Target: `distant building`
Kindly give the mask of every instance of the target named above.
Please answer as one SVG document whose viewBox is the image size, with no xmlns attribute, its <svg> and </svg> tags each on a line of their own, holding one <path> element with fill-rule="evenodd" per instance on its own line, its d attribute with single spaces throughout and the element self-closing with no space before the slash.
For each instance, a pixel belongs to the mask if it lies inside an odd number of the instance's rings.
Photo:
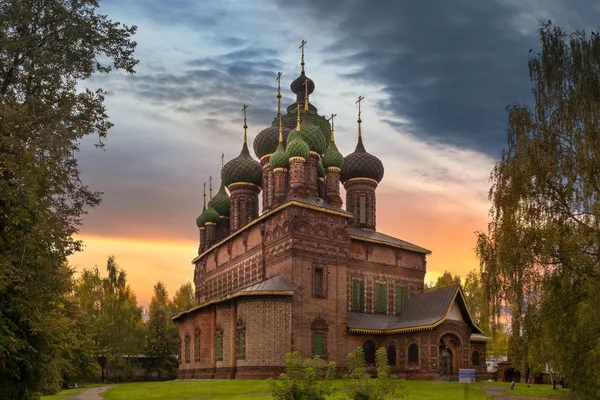
<svg viewBox="0 0 600 400">
<path fill-rule="evenodd" d="M 460 368 L 474 368 L 481 373 L 486 373 L 486 337 L 472 319 L 459 284 L 424 291 L 426 260 L 430 250 L 376 231 L 376 189 L 384 174 L 384 166 L 378 158 L 366 151 L 362 138 L 359 97 L 358 140 L 355 151 L 344 157 L 336 148 L 333 125 L 307 100 L 316 87 L 306 76 L 302 57 L 302 73 L 290 85 L 297 99 L 282 116 L 278 104 L 277 118 L 256 136 L 253 147 L 259 162 L 251 157 L 246 140 L 246 124 L 244 120 L 244 140 L 240 154 L 222 167 L 220 188 L 197 219 L 200 237 L 198 256 L 193 259 L 197 306 L 175 316 L 180 328 L 179 378 L 261 378 L 276 375 L 282 371 L 286 352 L 299 351 L 305 358 L 317 355 L 344 368 L 347 354 L 359 345 L 365 350 L 367 364 L 375 364 L 375 349 L 384 346 L 394 373 L 407 378 L 435 378 L 446 375 L 457 375 Z M 346 190 L 345 210 L 340 193 L 340 181 Z M 259 216 L 259 200 L 263 211 Z"/>
</svg>

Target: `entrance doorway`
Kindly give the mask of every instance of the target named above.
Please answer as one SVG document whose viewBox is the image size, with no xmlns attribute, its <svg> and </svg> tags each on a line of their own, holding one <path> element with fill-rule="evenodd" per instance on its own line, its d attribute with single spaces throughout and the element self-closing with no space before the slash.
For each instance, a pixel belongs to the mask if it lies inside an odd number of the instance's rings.
<svg viewBox="0 0 600 400">
<path fill-rule="evenodd" d="M 452 375 L 453 356 L 452 351 L 449 347 L 440 346 L 439 351 L 440 357 L 440 361 L 439 365 L 440 369 L 440 375 L 445 376 Z"/>
</svg>

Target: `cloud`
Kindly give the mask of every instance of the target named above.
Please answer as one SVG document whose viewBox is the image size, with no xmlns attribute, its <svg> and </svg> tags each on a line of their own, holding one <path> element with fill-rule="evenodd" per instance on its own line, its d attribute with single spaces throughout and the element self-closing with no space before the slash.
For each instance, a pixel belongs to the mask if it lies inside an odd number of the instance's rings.
<svg viewBox="0 0 600 400">
<path fill-rule="evenodd" d="M 566 24 L 582 20 L 583 9 L 588 12 L 587 21 L 593 21 L 592 2 L 579 1 L 579 13 L 563 2 L 551 1 L 548 12 L 538 0 L 525 2 L 465 0 L 448 2 L 431 0 L 423 1 L 397 1 L 359 2 L 310 0 L 294 3 L 297 11 L 305 14 L 313 22 L 325 24 L 331 13 L 336 14 L 337 24 L 331 26 L 330 35 L 334 38 L 324 51 L 331 54 L 328 62 L 342 66 L 355 65 L 355 71 L 343 75 L 349 82 L 381 85 L 386 98 L 379 102 L 378 107 L 387 112 L 390 124 L 400 132 L 408 132 L 427 140 L 475 149 L 497 158 L 505 142 L 506 106 L 514 102 L 528 102 L 530 98 L 527 66 L 529 49 L 536 46 L 536 17 L 557 17 Z M 290 7 L 289 2 L 279 1 L 282 8 Z"/>
</svg>

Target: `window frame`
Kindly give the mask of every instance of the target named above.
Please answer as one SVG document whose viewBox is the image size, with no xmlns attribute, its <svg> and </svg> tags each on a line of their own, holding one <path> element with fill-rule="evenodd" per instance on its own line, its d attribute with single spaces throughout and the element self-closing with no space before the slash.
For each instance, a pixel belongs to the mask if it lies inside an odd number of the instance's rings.
<svg viewBox="0 0 600 400">
<path fill-rule="evenodd" d="M 388 308 L 388 282 L 375 282 L 374 297 L 374 312 L 378 314 L 387 314 Z"/>
<path fill-rule="evenodd" d="M 481 366 L 481 356 L 479 351 L 478 350 L 474 350 L 471 355 L 471 362 L 473 366 L 477 366 L 477 367 Z M 477 355 L 477 363 L 475 363 L 475 355 Z"/>
<path fill-rule="evenodd" d="M 185 338 L 185 342 L 184 346 L 185 364 L 187 364 L 191 363 L 191 338 L 189 334 L 186 334 Z"/>
<path fill-rule="evenodd" d="M 351 299 L 351 311 L 365 311 L 365 283 L 364 279 L 360 278 L 352 278 Z M 358 285 L 355 287 L 355 283 Z"/>
<path fill-rule="evenodd" d="M 215 360 L 218 361 L 222 361 L 223 357 L 223 350 L 222 352 L 223 344 L 223 332 L 222 328 L 218 327 L 215 333 L 215 354 Z"/>
<path fill-rule="evenodd" d="M 408 365 L 418 365 L 419 363 L 419 348 L 418 344 L 413 342 L 408 346 L 407 351 L 407 361 Z M 415 358 L 416 356 L 416 362 L 415 359 L 411 360 L 411 358 Z M 413 350 L 411 352 L 411 349 L 415 349 Z"/>
<path fill-rule="evenodd" d="M 405 311 L 407 305 L 410 298 L 410 291 L 408 285 L 400 284 L 396 284 L 396 315 L 399 315 Z"/>
<path fill-rule="evenodd" d="M 312 276 L 312 287 L 313 297 L 318 298 L 327 298 L 327 272 L 326 267 L 322 266 L 314 266 Z M 321 271 L 322 275 L 321 285 L 321 290 L 319 293 L 317 286 L 317 278 L 318 272 L 316 271 Z"/>
<path fill-rule="evenodd" d="M 200 334 L 200 330 L 196 330 L 194 336 L 194 361 L 199 361 L 201 356 L 200 351 L 200 345 L 201 341 Z"/>
</svg>

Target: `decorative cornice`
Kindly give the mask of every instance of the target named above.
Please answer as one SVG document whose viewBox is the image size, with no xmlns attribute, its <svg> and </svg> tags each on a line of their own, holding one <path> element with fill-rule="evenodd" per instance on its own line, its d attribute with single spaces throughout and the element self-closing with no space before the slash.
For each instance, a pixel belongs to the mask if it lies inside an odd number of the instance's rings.
<svg viewBox="0 0 600 400">
<path fill-rule="evenodd" d="M 317 157 L 318 158 L 320 158 L 320 154 L 316 152 L 311 150 L 310 153 L 310 155 L 313 155 Z"/>
<path fill-rule="evenodd" d="M 329 172 L 341 172 L 341 168 L 337 167 L 327 167 L 326 171 L 327 170 Z"/>
<path fill-rule="evenodd" d="M 199 229 L 200 231 L 205 229 L 205 227 L 199 227 Z"/>
<path fill-rule="evenodd" d="M 212 225 L 210 226 L 215 225 L 216 227 L 217 224 L 213 222 L 206 222 L 205 225 Z"/>
<path fill-rule="evenodd" d="M 274 171 L 272 172 L 283 172 L 287 173 L 289 171 L 285 168 L 276 168 L 272 170 Z"/>
<path fill-rule="evenodd" d="M 364 178 L 360 177 L 358 178 L 354 178 L 347 180 L 344 184 L 344 186 L 351 183 L 358 182 L 367 182 L 375 184 L 377 187 L 378 183 L 375 179 L 368 178 Z"/>
<path fill-rule="evenodd" d="M 300 156 L 296 156 L 289 158 L 289 160 L 290 162 L 295 161 L 300 161 L 304 162 L 307 160 Z"/>
<path fill-rule="evenodd" d="M 250 187 L 258 189 L 259 191 L 261 190 L 260 187 L 252 183 L 248 182 L 236 182 L 229 185 L 228 188 L 230 191 L 239 187 Z"/>
<path fill-rule="evenodd" d="M 263 155 L 259 160 L 260 163 L 262 164 L 263 159 L 269 158 L 271 157 L 273 153 L 271 153 L 269 154 Z"/>
</svg>

